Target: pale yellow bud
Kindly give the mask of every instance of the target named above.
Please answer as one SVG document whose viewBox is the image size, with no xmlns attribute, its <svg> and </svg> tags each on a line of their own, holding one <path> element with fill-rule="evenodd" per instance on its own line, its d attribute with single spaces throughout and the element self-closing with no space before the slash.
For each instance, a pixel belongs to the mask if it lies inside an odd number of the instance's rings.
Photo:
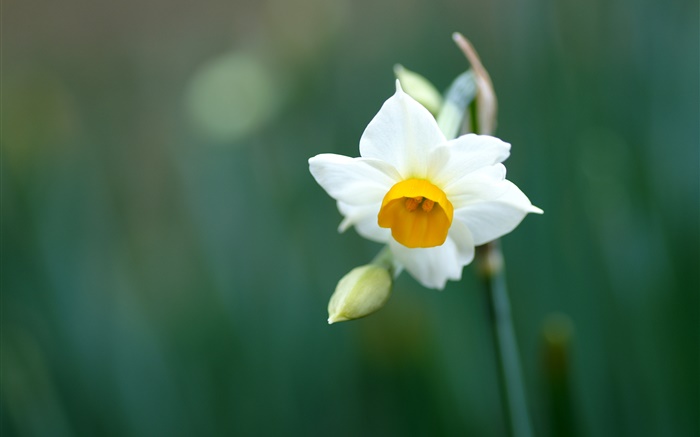
<svg viewBox="0 0 700 437">
<path fill-rule="evenodd" d="M 395 74 L 400 83 L 403 90 L 410 96 L 417 101 L 427 109 L 434 115 L 438 114 L 442 105 L 442 96 L 431 82 L 421 75 L 407 69 L 401 65 L 397 64 L 394 68 Z"/>
<path fill-rule="evenodd" d="M 355 268 L 348 273 L 339 281 L 335 291 L 329 302 L 328 309 L 329 316 L 328 324 L 360 318 L 368 315 L 383 307 L 391 294 L 392 278 L 388 270 L 380 265 L 370 264 Z"/>
</svg>

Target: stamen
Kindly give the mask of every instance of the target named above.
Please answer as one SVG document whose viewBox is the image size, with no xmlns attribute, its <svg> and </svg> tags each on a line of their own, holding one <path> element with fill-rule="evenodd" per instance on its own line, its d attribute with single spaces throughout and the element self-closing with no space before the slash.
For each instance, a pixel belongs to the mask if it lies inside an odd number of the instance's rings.
<svg viewBox="0 0 700 437">
<path fill-rule="evenodd" d="M 422 203 L 422 207 L 423 211 L 428 212 L 430 212 L 433 208 L 435 202 L 432 200 L 425 198 L 425 199 Z"/>
<path fill-rule="evenodd" d="M 410 212 L 416 210 L 422 199 L 422 197 L 418 197 L 420 198 L 406 198 L 405 205 L 406 209 Z"/>
</svg>

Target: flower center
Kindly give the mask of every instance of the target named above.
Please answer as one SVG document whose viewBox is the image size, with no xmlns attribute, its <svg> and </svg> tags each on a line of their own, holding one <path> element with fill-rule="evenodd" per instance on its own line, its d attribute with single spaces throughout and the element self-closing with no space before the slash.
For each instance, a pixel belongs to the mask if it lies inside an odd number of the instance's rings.
<svg viewBox="0 0 700 437">
<path fill-rule="evenodd" d="M 378 226 L 385 228 L 391 228 L 393 238 L 400 243 L 409 248 L 423 248 L 439 246 L 445 242 L 453 217 L 453 206 L 441 189 L 426 180 L 412 178 L 397 183 L 385 194 L 378 217 Z"/>
</svg>

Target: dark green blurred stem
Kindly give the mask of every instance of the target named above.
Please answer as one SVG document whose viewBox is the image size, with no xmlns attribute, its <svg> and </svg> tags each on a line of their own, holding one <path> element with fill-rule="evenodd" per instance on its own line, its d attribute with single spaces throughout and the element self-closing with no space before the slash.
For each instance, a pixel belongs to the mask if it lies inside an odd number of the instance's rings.
<svg viewBox="0 0 700 437">
<path fill-rule="evenodd" d="M 477 248 L 476 256 L 487 299 L 498 368 L 499 383 L 505 419 L 509 437 L 532 437 L 532 430 L 528 412 L 523 381 L 520 366 L 519 355 L 511 316 L 510 305 L 506 285 L 503 259 L 498 240 Z"/>
<path fill-rule="evenodd" d="M 575 418 L 570 386 L 570 366 L 569 353 L 573 331 L 573 323 L 569 317 L 560 313 L 555 313 L 546 318 L 543 328 L 544 351 L 543 362 L 543 367 L 546 385 L 546 392 L 548 396 L 550 435 L 554 437 L 565 436 L 575 437 L 579 435 L 578 427 Z"/>
<path fill-rule="evenodd" d="M 469 130 L 470 131 L 477 134 L 486 133 L 479 130 L 478 116 L 477 103 L 476 98 L 470 103 L 467 113 Z M 491 134 L 490 132 L 485 134 Z"/>
</svg>

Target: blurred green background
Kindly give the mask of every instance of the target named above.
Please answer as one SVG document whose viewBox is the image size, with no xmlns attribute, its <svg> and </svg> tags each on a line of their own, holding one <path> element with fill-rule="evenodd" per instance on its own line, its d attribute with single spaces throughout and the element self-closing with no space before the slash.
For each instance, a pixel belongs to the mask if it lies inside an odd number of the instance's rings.
<svg viewBox="0 0 700 437">
<path fill-rule="evenodd" d="M 503 239 L 514 318 L 536 435 L 629 436 L 698 436 L 699 144 L 698 2 L 641 0 L 546 1 L 298 0 L 165 1 L 9 0 L 2 3 L 2 436 L 349 435 L 456 435 L 501 436 L 505 433 L 484 296 L 471 266 L 442 292 L 424 289 L 403 273 L 386 308 L 367 319 L 328 327 L 325 307 L 338 279 L 351 268 L 368 262 L 381 248 L 350 231 L 338 235 L 339 212 L 308 172 L 307 158 L 325 151 L 357 156 L 360 133 L 394 89 L 392 67 L 396 62 L 427 76 L 442 90 L 468 65 L 449 36 L 459 30 L 473 41 L 492 77 L 500 105 L 498 136 L 513 144 L 508 175 L 546 214 L 527 217 L 517 230 Z M 543 327 L 552 314 L 563 313 L 573 325 L 564 366 L 544 340 Z"/>
</svg>

